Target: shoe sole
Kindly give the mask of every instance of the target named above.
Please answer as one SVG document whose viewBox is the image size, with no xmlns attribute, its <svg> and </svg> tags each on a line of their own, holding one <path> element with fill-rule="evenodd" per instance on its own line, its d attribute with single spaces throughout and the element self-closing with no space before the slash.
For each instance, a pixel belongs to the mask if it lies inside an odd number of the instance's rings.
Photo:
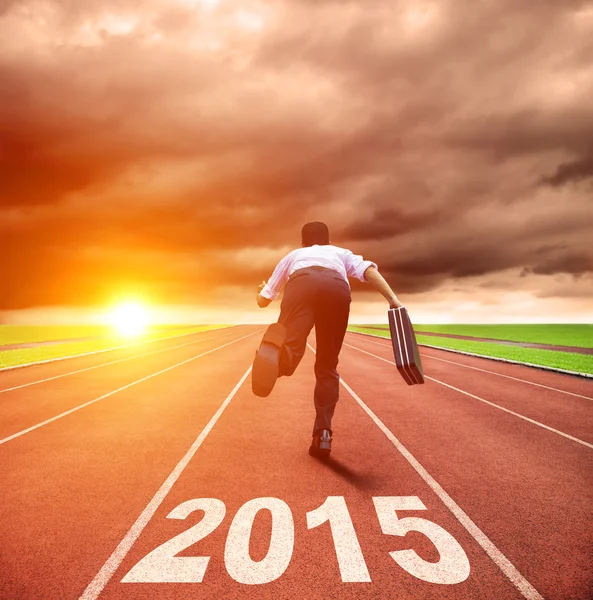
<svg viewBox="0 0 593 600">
<path fill-rule="evenodd" d="M 312 445 L 309 449 L 309 455 L 320 458 L 326 458 L 330 455 L 331 451 L 331 446 L 326 443 L 321 443 L 319 448 Z"/>
<path fill-rule="evenodd" d="M 328 449 L 313 449 L 309 448 L 309 454 L 314 457 L 321 459 L 326 459 L 328 458 L 330 454 L 330 450 Z"/>
<path fill-rule="evenodd" d="M 275 384 L 278 377 L 278 366 L 280 349 L 275 345 L 263 342 L 260 347 L 254 360 L 252 374 L 252 390 L 255 395 L 259 397 L 267 397 L 271 392 Z"/>
</svg>

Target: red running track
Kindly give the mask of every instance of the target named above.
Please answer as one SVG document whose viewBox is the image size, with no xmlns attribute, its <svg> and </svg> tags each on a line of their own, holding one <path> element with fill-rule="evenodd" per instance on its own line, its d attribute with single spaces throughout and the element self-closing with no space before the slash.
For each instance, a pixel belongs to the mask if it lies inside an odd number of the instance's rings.
<svg viewBox="0 0 593 600">
<path fill-rule="evenodd" d="M 251 392 L 249 369 L 262 327 L 247 326 L 190 336 L 154 345 L 0 373 L 0 599 L 305 598 L 588 599 L 593 596 L 591 515 L 593 462 L 593 382 L 429 349 L 423 352 L 427 384 L 408 388 L 395 369 L 389 342 L 349 333 L 341 357 L 342 397 L 336 411 L 332 459 L 326 464 L 307 456 L 313 413 L 313 351 L 308 351 L 294 377 L 280 380 L 269 399 L 255 398 Z"/>
</svg>

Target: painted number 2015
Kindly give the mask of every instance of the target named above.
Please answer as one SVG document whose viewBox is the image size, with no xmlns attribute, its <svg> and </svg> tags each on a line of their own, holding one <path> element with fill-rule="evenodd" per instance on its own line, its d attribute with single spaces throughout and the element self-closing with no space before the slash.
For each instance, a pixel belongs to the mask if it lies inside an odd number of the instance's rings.
<svg viewBox="0 0 593 600">
<path fill-rule="evenodd" d="M 231 524 L 225 545 L 224 560 L 229 575 L 240 584 L 264 584 L 279 578 L 286 570 L 292 557 L 294 545 L 294 524 L 292 512 L 287 504 L 278 498 L 266 497 L 248 501 L 237 512 Z M 418 517 L 399 518 L 398 512 L 426 510 L 425 506 L 417 496 L 398 496 L 394 497 L 374 497 L 373 501 L 382 532 L 389 535 L 405 536 L 410 531 L 420 532 L 432 542 L 439 554 L 438 562 L 426 562 L 413 549 L 393 551 L 390 555 L 398 565 L 415 577 L 428 582 L 442 584 L 456 584 L 466 580 L 470 572 L 470 565 L 464 550 L 448 532 L 434 522 Z M 221 500 L 210 498 L 188 500 L 177 507 L 166 517 L 183 520 L 198 509 L 204 511 L 204 516 L 197 524 L 156 548 L 137 563 L 123 578 L 121 582 L 168 583 L 198 583 L 203 581 L 210 557 L 181 557 L 176 555 L 209 535 L 222 523 L 226 513 L 226 506 Z M 341 496 L 329 496 L 321 506 L 306 514 L 308 530 L 329 522 L 342 582 L 371 582 L 370 576 L 345 499 Z M 262 510 L 270 511 L 272 518 L 272 531 L 267 554 L 262 560 L 254 561 L 250 558 L 249 547 L 252 527 L 256 514 Z"/>
</svg>

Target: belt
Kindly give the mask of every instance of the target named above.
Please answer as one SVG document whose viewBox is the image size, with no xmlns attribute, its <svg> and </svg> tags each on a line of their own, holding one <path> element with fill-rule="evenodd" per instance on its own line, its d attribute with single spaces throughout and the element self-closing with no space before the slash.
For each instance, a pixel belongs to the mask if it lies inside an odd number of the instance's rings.
<svg viewBox="0 0 593 600">
<path fill-rule="evenodd" d="M 317 266 L 313 266 L 302 268 L 295 271 L 289 276 L 287 281 L 289 281 L 295 277 L 303 275 L 309 275 L 308 270 L 323 271 L 335 274 L 337 278 L 344 281 L 343 277 L 339 273 L 333 269 L 328 268 L 321 266 Z"/>
</svg>

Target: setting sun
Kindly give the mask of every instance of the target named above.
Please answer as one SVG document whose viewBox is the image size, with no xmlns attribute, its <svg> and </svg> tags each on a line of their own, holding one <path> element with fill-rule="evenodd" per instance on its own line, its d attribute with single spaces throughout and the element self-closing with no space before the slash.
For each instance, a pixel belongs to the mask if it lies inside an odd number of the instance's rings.
<svg viewBox="0 0 593 600">
<path fill-rule="evenodd" d="M 110 323 L 116 330 L 119 334 L 127 336 L 134 336 L 142 334 L 146 329 L 148 325 L 149 319 L 148 311 L 146 307 L 137 302 L 126 302 L 115 307 L 110 314 Z"/>
</svg>

